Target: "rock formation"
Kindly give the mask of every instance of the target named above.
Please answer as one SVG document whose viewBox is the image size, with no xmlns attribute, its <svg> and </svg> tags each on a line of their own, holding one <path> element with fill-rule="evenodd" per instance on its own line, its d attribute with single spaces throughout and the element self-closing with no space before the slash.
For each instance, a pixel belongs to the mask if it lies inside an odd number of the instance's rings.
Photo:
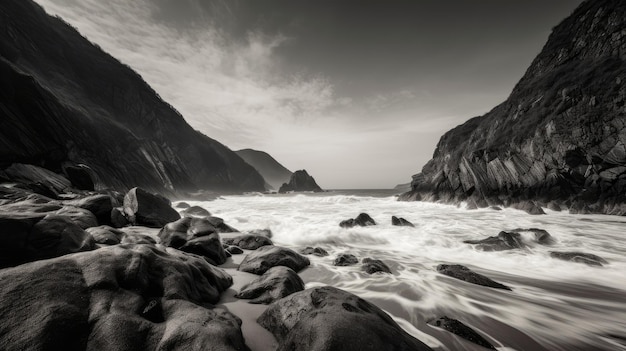
<svg viewBox="0 0 626 351">
<path fill-rule="evenodd" d="M 492 205 L 509 205 L 526 200 L 534 200 L 544 204 L 552 200 L 566 206 L 573 212 L 591 212 L 626 215 L 626 42 L 626 3 L 622 1 L 598 0 L 583 2 L 572 15 L 556 26 L 540 54 L 536 57 L 507 100 L 483 116 L 473 118 L 442 136 L 431 159 L 413 179 L 411 191 L 400 196 L 404 200 L 421 200 L 454 203 L 462 201 L 475 202 L 481 207 Z"/>
<path fill-rule="evenodd" d="M 270 187 L 268 190 L 279 189 L 282 184 L 289 182 L 292 175 L 292 172 L 286 168 L 271 156 L 265 152 L 251 149 L 243 149 L 234 152 L 246 162 L 256 169 L 263 177 Z"/>
<path fill-rule="evenodd" d="M 299 170 L 293 173 L 288 183 L 284 183 L 279 189 L 279 193 L 284 193 L 292 191 L 297 192 L 303 191 L 322 192 L 323 190 L 318 186 L 313 177 L 308 174 L 306 170 Z"/>
</svg>

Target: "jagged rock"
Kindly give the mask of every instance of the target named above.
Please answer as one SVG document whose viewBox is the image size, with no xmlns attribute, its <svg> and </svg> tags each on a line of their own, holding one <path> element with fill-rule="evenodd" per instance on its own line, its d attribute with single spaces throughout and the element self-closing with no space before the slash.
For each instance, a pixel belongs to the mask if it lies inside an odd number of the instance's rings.
<svg viewBox="0 0 626 351">
<path fill-rule="evenodd" d="M 86 229 L 86 232 L 90 234 L 94 239 L 96 243 L 106 245 L 116 245 L 120 243 L 125 234 L 123 231 L 113 228 L 109 226 L 103 225 L 104 226 L 94 227 Z"/>
<path fill-rule="evenodd" d="M 524 202 L 515 203 L 511 205 L 511 207 L 520 210 L 522 210 L 530 214 L 535 215 L 545 214 L 545 213 L 541 207 L 536 202 L 532 201 L 522 201 Z"/>
<path fill-rule="evenodd" d="M 73 200 L 63 201 L 63 204 L 81 208 L 89 211 L 94 214 L 97 220 L 100 225 L 111 224 L 111 212 L 113 209 L 113 200 L 110 195 L 102 194 L 98 194 L 94 195 L 91 195 Z"/>
<path fill-rule="evenodd" d="M 336 266 L 348 266 L 357 264 L 359 262 L 358 258 L 354 255 L 346 253 L 340 253 L 335 259 L 333 264 Z"/>
<path fill-rule="evenodd" d="M 85 165 L 80 164 L 78 165 L 68 165 L 62 168 L 68 179 L 75 188 L 82 190 L 92 191 L 95 190 L 95 182 L 92 176 L 93 171 L 89 167 Z"/>
<path fill-rule="evenodd" d="M 379 308 L 353 294 L 331 287 L 317 287 L 292 294 L 271 304 L 256 321 L 272 333 L 278 341 L 278 351 L 316 351 L 339 350 L 347 351 L 374 350 L 403 350 L 424 351 L 431 350 L 428 346 L 406 333 L 392 318 Z"/>
<path fill-rule="evenodd" d="M 29 164 L 15 163 L 2 171 L 3 175 L 2 177 L 13 182 L 21 183 L 26 186 L 30 190 L 36 193 L 52 198 L 57 198 L 59 194 L 63 193 L 71 188 L 71 182 L 63 176 L 41 167 Z M 3 128 L 0 133 L 5 132 L 10 133 L 16 130 L 8 131 L 12 128 Z"/>
<path fill-rule="evenodd" d="M 232 278 L 222 270 L 212 266 L 200 258 L 171 251 L 165 251 L 149 245 L 129 246 L 114 246 L 44 261 L 31 263 L 0 271 L 0 312 L 4 319 L 0 326 L 0 344 L 3 350 L 14 351 L 25 349 L 51 350 L 60 348 L 71 350 L 205 350 L 208 344 L 212 349 L 223 351 L 247 350 L 240 327 L 242 321 L 227 311 L 203 307 L 219 302 L 220 294 L 231 286 Z"/>
<path fill-rule="evenodd" d="M 405 226 L 414 227 L 414 224 L 409 221 L 405 219 L 400 217 L 392 216 L 391 221 L 393 226 Z"/>
<path fill-rule="evenodd" d="M 246 161 L 245 162 L 253 166 L 263 177 L 267 182 L 269 186 L 266 190 L 273 189 L 278 189 L 284 183 L 288 183 L 293 173 L 287 169 L 277 161 L 270 155 L 265 152 L 249 149 L 244 149 L 242 150 L 236 151 L 236 154 Z"/>
<path fill-rule="evenodd" d="M 369 258 L 365 258 L 362 260 L 362 264 L 361 269 L 367 273 L 370 274 L 379 273 L 387 273 L 391 274 L 391 270 L 390 269 L 383 261 L 376 259 Z"/>
<path fill-rule="evenodd" d="M 279 193 L 284 193 L 292 191 L 296 191 L 297 192 L 301 191 L 305 191 L 322 192 L 323 191 L 316 183 L 313 177 L 308 174 L 306 170 L 298 170 L 292 174 L 289 183 L 285 183 L 279 188 Z"/>
<path fill-rule="evenodd" d="M 268 304 L 296 292 L 304 290 L 304 283 L 297 273 L 288 267 L 278 266 L 269 269 L 261 276 L 242 287 L 236 297 L 242 299 L 252 299 L 249 303 L 262 304 Z"/>
<path fill-rule="evenodd" d="M 474 284 L 498 289 L 510 290 L 512 289 L 500 283 L 496 282 L 485 276 L 472 271 L 468 268 L 464 266 L 456 264 L 455 265 L 441 264 L 437 268 L 438 272 L 448 276 Z"/>
<path fill-rule="evenodd" d="M 308 255 L 312 255 L 310 254 L 320 257 L 324 257 L 329 255 L 329 254 L 325 249 L 318 247 L 312 248 L 314 247 L 306 247 L 300 251 L 301 254 Z"/>
<path fill-rule="evenodd" d="M 234 245 L 247 250 L 255 250 L 263 246 L 269 245 L 273 245 L 273 242 L 267 237 L 263 236 L 246 234 L 244 234 L 231 238 L 224 238 L 223 243 L 230 245 Z"/>
<path fill-rule="evenodd" d="M 124 212 L 123 207 L 116 207 L 111 210 L 111 219 L 110 221 L 112 226 L 116 228 L 121 228 L 126 226 L 130 224 L 130 223 Z"/>
<path fill-rule="evenodd" d="M 238 269 L 241 271 L 260 275 L 264 273 L 269 269 L 276 266 L 283 266 L 288 267 L 298 272 L 308 266 L 310 263 L 309 259 L 288 248 L 273 246 L 263 246 L 246 256 L 241 263 Z"/>
<path fill-rule="evenodd" d="M 484 338 L 479 334 L 471 328 L 459 321 L 455 319 L 450 318 L 446 316 L 443 316 L 429 323 L 430 324 L 444 329 L 469 341 L 488 349 L 492 350 L 496 350 L 496 348 Z"/>
<path fill-rule="evenodd" d="M 549 253 L 551 257 L 563 260 L 586 264 L 592 266 L 603 266 L 604 264 L 608 264 L 608 261 L 596 255 L 587 253 L 579 252 L 557 252 L 553 251 Z"/>
<path fill-rule="evenodd" d="M 230 245 L 225 248 L 226 252 L 232 255 L 234 255 L 243 254 L 244 252 L 240 247 L 232 245 Z"/>
<path fill-rule="evenodd" d="M 0 212 L 0 260 L 0 268 L 13 266 L 28 262 L 56 257 L 72 253 L 96 249 L 94 238 L 69 219 L 62 216 L 43 213 L 22 213 Z"/>
<path fill-rule="evenodd" d="M 204 257 L 212 263 L 217 265 L 222 264 L 226 261 L 227 256 L 221 243 L 220 237 L 216 229 L 207 218 L 199 218 L 185 217 L 166 225 L 159 231 L 158 236 L 164 246 L 175 248 L 185 252 L 193 253 Z"/>
<path fill-rule="evenodd" d="M 516 249 L 527 247 L 523 242 L 520 234 L 515 232 L 510 232 L 502 231 L 496 236 L 489 237 L 481 240 L 467 240 L 463 241 L 464 243 L 477 245 L 476 248 L 486 251 L 498 251 Z"/>
<path fill-rule="evenodd" d="M 130 190 L 124 197 L 124 212 L 131 223 L 144 226 L 156 228 L 162 227 L 168 223 L 178 220 L 180 216 L 177 211 L 170 206 L 169 201 L 165 200 L 161 197 L 136 187 Z"/>
<path fill-rule="evenodd" d="M 344 228 L 350 228 L 356 226 L 369 226 L 376 225 L 376 224 L 375 220 L 370 217 L 367 213 L 361 213 L 355 218 L 342 221 L 339 225 Z"/>
<path fill-rule="evenodd" d="M 174 207 L 182 209 L 186 209 L 191 207 L 188 203 L 184 202 L 180 202 Z"/>
<path fill-rule="evenodd" d="M 181 211 L 181 215 L 184 217 L 199 217 L 197 218 L 210 217 L 211 213 L 207 210 L 199 206 L 191 206 Z"/>
</svg>

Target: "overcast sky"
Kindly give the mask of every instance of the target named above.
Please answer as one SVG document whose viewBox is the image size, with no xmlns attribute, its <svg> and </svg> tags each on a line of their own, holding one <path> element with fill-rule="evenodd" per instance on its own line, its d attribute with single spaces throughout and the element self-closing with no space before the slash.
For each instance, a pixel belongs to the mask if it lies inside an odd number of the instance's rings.
<svg viewBox="0 0 626 351">
<path fill-rule="evenodd" d="M 134 69 L 195 128 L 233 149 L 250 148 L 266 151 L 292 171 L 305 168 L 323 188 L 389 188 L 408 181 L 431 157 L 439 137 L 448 130 L 472 117 L 483 114 L 505 99 L 544 44 L 552 28 L 573 11 L 581 0 L 308 0 L 35 0 L 50 13 L 61 16 L 90 40 Z"/>
</svg>

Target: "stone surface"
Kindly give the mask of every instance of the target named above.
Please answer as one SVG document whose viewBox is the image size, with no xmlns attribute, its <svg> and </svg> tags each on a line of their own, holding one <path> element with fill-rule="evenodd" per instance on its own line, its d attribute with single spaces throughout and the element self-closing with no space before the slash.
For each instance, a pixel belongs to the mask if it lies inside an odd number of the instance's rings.
<svg viewBox="0 0 626 351">
<path fill-rule="evenodd" d="M 322 192 L 323 190 L 318 186 L 313 177 L 308 174 L 305 170 L 298 170 L 293 173 L 290 178 L 289 183 L 283 183 L 279 190 L 279 193 L 284 193 L 292 191 L 299 192 L 303 191 Z"/>
<path fill-rule="evenodd" d="M 297 273 L 288 267 L 278 266 L 269 269 L 261 276 L 242 287 L 236 297 L 242 299 L 251 299 L 250 303 L 261 304 L 268 304 L 295 292 L 304 290 L 304 283 Z"/>
<path fill-rule="evenodd" d="M 361 213 L 355 218 L 342 221 L 339 225 L 344 228 L 350 228 L 356 226 L 369 226 L 376 225 L 376 223 L 374 219 L 370 217 L 367 213 Z"/>
<path fill-rule="evenodd" d="M 96 174 L 88 166 L 80 164 L 75 165 L 67 165 L 63 167 L 63 171 L 67 178 L 72 184 L 76 188 L 81 190 L 94 191 L 95 189 L 95 181 L 91 174 Z"/>
<path fill-rule="evenodd" d="M 175 207 L 178 208 L 182 209 L 186 209 L 191 207 L 188 203 L 184 202 L 180 202 L 178 203 L 177 203 Z"/>
<path fill-rule="evenodd" d="M 209 217 L 211 216 L 211 213 L 207 210 L 199 206 L 191 206 L 181 211 L 181 215 L 184 217 L 196 217 L 200 218 Z"/>
<path fill-rule="evenodd" d="M 355 255 L 346 253 L 342 253 L 336 256 L 333 264 L 336 266 L 347 266 L 356 265 L 359 261 L 357 257 Z"/>
<path fill-rule="evenodd" d="M 163 245 L 205 257 L 210 262 L 217 265 L 222 264 L 226 261 L 227 256 L 222 245 L 219 234 L 209 220 L 205 218 L 199 218 L 185 217 L 166 225 L 159 231 L 158 235 Z"/>
<path fill-rule="evenodd" d="M 300 249 L 300 253 L 306 255 L 314 255 L 320 257 L 324 257 L 329 255 L 329 254 L 325 249 L 318 247 L 307 247 L 301 250 Z"/>
<path fill-rule="evenodd" d="M 407 220 L 401 217 L 392 216 L 391 221 L 393 226 L 405 226 L 414 227 L 414 224 Z"/>
<path fill-rule="evenodd" d="M 277 351 L 327 351 L 334 350 L 351 351 L 374 350 L 422 351 L 431 350 L 428 346 L 406 333 L 392 318 L 379 308 L 353 294 L 331 287 L 318 287 L 295 293 L 273 303 L 268 308 L 258 319 L 258 323 L 273 333 L 279 343 Z"/>
<path fill-rule="evenodd" d="M 243 234 L 232 238 L 225 238 L 222 240 L 224 244 L 230 245 L 234 245 L 247 250 L 255 250 L 263 246 L 272 245 L 274 244 L 268 237 L 257 235 Z"/>
<path fill-rule="evenodd" d="M 515 232 L 510 232 L 502 231 L 496 236 L 489 237 L 481 240 L 466 240 L 462 242 L 476 245 L 476 248 L 486 251 L 500 251 L 505 250 L 518 249 L 526 247 L 524 243 L 520 234 Z"/>
<path fill-rule="evenodd" d="M 496 282 L 485 276 L 472 271 L 468 268 L 464 266 L 456 264 L 455 265 L 441 264 L 437 268 L 438 272 L 451 277 L 457 279 L 470 283 L 474 284 L 498 289 L 510 290 L 512 289 L 500 283 Z"/>
<path fill-rule="evenodd" d="M 4 319 L 0 326 L 0 344 L 3 350 L 12 351 L 23 350 L 25 346 L 33 350 L 55 350 L 61 347 L 66 350 L 205 350 L 209 344 L 211 350 L 228 351 L 247 350 L 240 328 L 241 320 L 226 311 L 210 308 L 211 304 L 217 303 L 221 295 L 232 283 L 232 278 L 222 270 L 212 266 L 200 258 L 171 250 L 167 252 L 150 245 L 110 247 L 88 252 L 23 265 L 0 271 L 0 312 Z"/>
<path fill-rule="evenodd" d="M 111 224 L 111 212 L 113 209 L 113 200 L 111 196 L 106 194 L 97 194 L 83 197 L 73 200 L 63 201 L 63 204 L 81 208 L 89 211 L 94 214 L 97 220 L 98 224 L 103 225 Z"/>
<path fill-rule="evenodd" d="M 429 323 L 430 324 L 441 328 L 446 330 L 467 340 L 483 347 L 492 350 L 496 350 L 496 348 L 484 338 L 479 334 L 471 328 L 459 321 L 455 319 L 450 318 L 446 316 L 443 316 Z"/>
<path fill-rule="evenodd" d="M 129 220 L 132 224 L 141 225 L 154 228 L 159 228 L 171 222 L 178 220 L 180 216 L 177 211 L 172 208 L 168 201 L 159 196 L 150 193 L 140 188 L 136 187 L 128 191 L 124 198 L 124 212 Z"/>
<path fill-rule="evenodd" d="M 592 266 L 603 266 L 604 264 L 608 264 L 608 261 L 596 255 L 587 253 L 579 252 L 560 252 L 552 251 L 549 255 L 553 258 L 569 261 L 586 264 Z"/>
<path fill-rule="evenodd" d="M 362 264 L 361 269 L 367 273 L 369 274 L 380 273 L 387 273 L 391 274 L 392 273 L 390 268 L 382 261 L 377 259 L 367 258 L 362 259 Z"/>
<path fill-rule="evenodd" d="M 96 243 L 106 245 L 115 245 L 120 243 L 125 235 L 123 231 L 104 225 L 105 226 L 94 227 L 86 229 L 86 232 L 90 234 L 94 239 Z"/>
<path fill-rule="evenodd" d="M 308 258 L 290 249 L 276 246 L 263 246 L 248 254 L 241 263 L 238 269 L 241 271 L 261 275 L 271 268 L 277 266 L 283 266 L 288 267 L 297 272 L 309 266 L 310 262 Z"/>
</svg>

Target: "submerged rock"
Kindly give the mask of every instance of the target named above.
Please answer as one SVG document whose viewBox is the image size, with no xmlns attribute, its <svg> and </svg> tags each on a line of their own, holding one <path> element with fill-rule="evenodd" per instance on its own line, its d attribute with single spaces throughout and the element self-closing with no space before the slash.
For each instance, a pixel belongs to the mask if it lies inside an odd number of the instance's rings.
<svg viewBox="0 0 626 351">
<path fill-rule="evenodd" d="M 271 268 L 277 266 L 283 266 L 288 267 L 297 272 L 309 266 L 310 262 L 308 258 L 299 254 L 291 249 L 275 246 L 263 246 L 248 254 L 241 263 L 238 269 L 241 271 L 261 275 Z"/>
<path fill-rule="evenodd" d="M 263 246 L 273 245 L 273 242 L 267 237 L 263 236 L 246 234 L 243 234 L 236 237 L 230 238 L 224 238 L 223 242 L 228 245 L 234 245 L 247 250 L 255 250 Z"/>
<path fill-rule="evenodd" d="M 392 318 L 379 308 L 357 296 L 333 287 L 318 287 L 295 293 L 277 301 L 270 305 L 257 320 L 259 324 L 271 332 L 279 342 L 277 351 L 322 351 L 335 350 L 350 351 L 373 350 L 399 350 L 426 351 L 431 350 L 428 346 L 406 333 Z"/>
<path fill-rule="evenodd" d="M 438 272 L 447 276 L 474 284 L 498 289 L 510 290 L 512 289 L 500 283 L 496 282 L 485 276 L 472 271 L 468 267 L 461 265 L 456 264 L 452 265 L 444 264 L 440 264 L 437 268 Z"/>
<path fill-rule="evenodd" d="M 329 255 L 329 254 L 325 249 L 318 247 L 306 247 L 300 251 L 301 254 L 308 255 L 312 255 L 310 254 L 320 257 L 324 257 Z"/>
<path fill-rule="evenodd" d="M 429 323 L 430 324 L 444 329 L 469 341 L 488 349 L 495 350 L 497 349 L 484 338 L 476 332 L 471 328 L 459 321 L 455 319 L 449 318 L 446 315 Z"/>
<path fill-rule="evenodd" d="M 463 241 L 464 243 L 477 245 L 477 248 L 486 251 L 498 251 L 516 249 L 527 247 L 523 242 L 520 234 L 515 232 L 511 232 L 501 231 L 497 236 L 489 237 L 485 239 L 479 240 L 467 240 Z"/>
<path fill-rule="evenodd" d="M 356 265 L 359 261 L 357 257 L 355 255 L 346 253 L 340 253 L 335 259 L 333 264 L 336 266 L 347 266 Z"/>
<path fill-rule="evenodd" d="M 375 225 L 377 224 L 374 219 L 373 219 L 366 213 L 361 213 L 355 218 L 342 221 L 339 225 L 344 228 L 350 228 L 356 226 L 370 226 Z"/>
<path fill-rule="evenodd" d="M 553 258 L 569 261 L 586 264 L 592 266 L 603 266 L 604 264 L 608 264 L 608 261 L 596 255 L 587 253 L 579 252 L 558 252 L 552 251 L 549 255 Z"/>
<path fill-rule="evenodd" d="M 149 227 L 158 228 L 181 218 L 178 212 L 171 207 L 169 201 L 162 197 L 148 192 L 137 187 L 130 190 L 124 197 L 124 212 L 132 224 L 142 225 Z"/>
<path fill-rule="evenodd" d="M 383 261 L 376 259 L 368 258 L 364 258 L 362 261 L 362 267 L 361 265 L 362 270 L 369 274 L 379 273 L 387 273 L 391 274 L 391 270 L 390 269 Z"/>
<path fill-rule="evenodd" d="M 216 229 L 207 218 L 199 218 L 185 217 L 166 225 L 159 231 L 158 235 L 163 245 L 199 255 L 203 256 L 213 263 L 218 265 L 224 263 L 227 257 L 221 242 L 220 237 Z"/>
<path fill-rule="evenodd" d="M 405 226 L 414 227 L 414 224 L 409 221 L 405 219 L 400 217 L 392 216 L 391 221 L 393 226 Z"/>
<path fill-rule="evenodd" d="M 297 273 L 290 268 L 282 266 L 277 266 L 269 269 L 261 276 L 242 287 L 239 293 L 235 297 L 242 299 L 252 299 L 249 303 L 262 304 L 268 304 L 296 292 L 304 290 L 304 283 Z"/>
</svg>

